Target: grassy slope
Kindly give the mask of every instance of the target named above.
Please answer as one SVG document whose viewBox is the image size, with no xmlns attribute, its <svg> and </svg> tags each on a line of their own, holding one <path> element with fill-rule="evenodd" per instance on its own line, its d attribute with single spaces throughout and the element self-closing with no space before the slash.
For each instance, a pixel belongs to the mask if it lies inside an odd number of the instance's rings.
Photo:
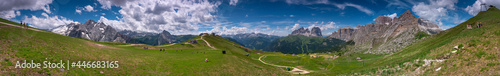
<svg viewBox="0 0 500 76">
<path fill-rule="evenodd" d="M 492 42 L 496 42 L 496 44 L 486 44 L 486 46 L 498 46 L 498 35 L 493 35 L 494 32 L 499 32 L 500 18 L 500 12 L 497 8 L 488 10 L 487 12 L 482 12 L 466 21 L 460 24 L 455 27 L 449 29 L 434 36 L 423 40 L 407 47 L 401 51 L 390 55 L 385 56 L 380 59 L 377 59 L 374 63 L 370 63 L 366 66 L 352 71 L 357 72 L 372 72 L 376 69 L 383 67 L 388 66 L 402 65 L 404 63 L 413 61 L 417 59 L 435 59 L 442 58 L 444 54 L 449 54 L 452 49 L 452 47 L 461 44 L 466 44 L 465 40 L 466 41 L 472 40 L 471 38 L 481 39 L 484 38 L 486 39 L 483 41 L 490 40 Z M 471 24 L 477 22 L 482 22 L 485 26 L 479 29 L 465 30 L 467 24 Z M 491 47 L 487 47 L 491 49 L 488 51 L 496 51 Z M 447 61 L 453 61 L 452 59 Z M 457 54 L 460 55 L 462 54 Z M 415 69 L 417 68 L 412 68 Z M 466 72 L 461 72 L 464 73 Z"/>
<path fill-rule="evenodd" d="M 202 40 L 198 40 L 199 43 L 195 44 L 177 44 L 170 46 L 163 46 L 163 47 L 144 45 L 126 46 L 130 44 L 120 43 L 96 42 L 83 39 L 64 36 L 48 32 L 39 32 L 7 26 L 0 23 L 0 65 L 0 74 L 9 75 L 11 74 L 32 75 L 98 75 L 102 71 L 106 75 L 285 75 L 289 74 L 277 68 L 262 64 L 255 59 L 259 56 L 257 54 L 253 54 L 249 57 L 243 56 L 246 52 L 233 46 L 228 44 L 232 43 L 222 38 L 211 37 L 211 36 L 203 37 L 211 44 L 218 48 L 228 48 L 229 54 L 225 55 L 221 54 L 221 49 L 215 50 L 203 45 L 207 45 Z M 58 69 L 15 69 L 14 66 L 16 62 L 21 60 L 34 60 L 34 62 L 67 60 L 74 61 L 95 61 L 99 60 L 108 61 L 119 61 L 120 68 L 115 69 L 86 69 L 72 68 L 63 72 Z M 167 53 L 158 51 L 159 48 L 167 49 Z M 2 22 L 17 24 L 6 20 L 2 20 Z M 210 62 L 206 63 L 204 61 L 205 58 L 209 58 Z M 149 50 L 142 49 L 142 47 L 149 47 Z"/>
<path fill-rule="evenodd" d="M 302 54 L 294 56 L 290 55 L 277 55 L 280 57 L 269 57 L 265 59 L 269 62 L 275 64 L 298 66 L 307 66 L 303 68 L 315 71 L 309 75 L 318 75 L 359 74 L 389 75 L 396 74 L 412 75 L 419 66 L 423 65 L 423 62 L 415 62 L 415 60 L 431 59 L 435 60 L 446 59 L 446 61 L 439 63 L 435 63 L 428 67 L 421 67 L 426 75 L 499 75 L 500 65 L 498 58 L 500 58 L 500 52 L 498 48 L 500 41 L 500 10 L 496 9 L 490 9 L 485 12 L 481 12 L 476 16 L 452 28 L 432 36 L 430 36 L 393 54 L 385 55 L 378 55 L 355 53 L 342 56 L 332 61 L 326 60 L 320 60 L 308 57 L 304 58 L 299 58 L 304 55 Z M 477 22 L 482 22 L 484 26 L 482 28 L 466 29 L 467 24 L 474 24 Z M 451 53 L 453 47 L 461 44 L 465 46 L 465 51 L 459 51 L 456 53 Z M 305 64 L 297 64 L 297 62 L 310 62 L 313 61 L 317 63 L 304 65 Z M 332 66 L 325 69 L 318 69 L 322 67 L 310 67 L 312 66 Z M 441 71 L 434 71 L 441 66 Z M 395 70 L 395 67 L 399 67 L 401 70 Z M 356 60 L 357 56 L 361 58 L 361 60 Z M 319 63 L 329 63 L 327 64 L 317 64 Z"/>
</svg>

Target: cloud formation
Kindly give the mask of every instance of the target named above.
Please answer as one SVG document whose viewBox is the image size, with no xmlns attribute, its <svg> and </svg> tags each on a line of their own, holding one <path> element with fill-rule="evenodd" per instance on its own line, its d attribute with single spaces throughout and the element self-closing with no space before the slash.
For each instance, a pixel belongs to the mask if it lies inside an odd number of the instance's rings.
<svg viewBox="0 0 500 76">
<path fill-rule="evenodd" d="M 351 3 L 344 3 L 340 4 L 338 3 L 330 2 L 327 0 L 286 0 L 284 1 L 288 4 L 306 5 L 322 4 L 329 5 L 333 5 L 342 10 L 344 10 L 347 6 L 356 8 L 357 9 L 360 11 L 370 15 L 373 14 L 373 11 L 367 8 L 360 5 L 355 4 Z"/>
<path fill-rule="evenodd" d="M 33 11 L 40 10 L 42 10 L 48 13 L 51 13 L 50 8 L 48 4 L 51 4 L 53 0 L 3 0 L 1 1 L 0 2 L 0 17 L 8 19 L 13 18 L 20 15 L 15 13 L 17 10 L 21 10 L 26 9 Z"/>
<path fill-rule="evenodd" d="M 428 4 L 423 2 L 418 3 L 418 4 L 413 6 L 412 9 L 415 13 L 417 15 L 421 18 L 422 18 L 435 22 L 440 26 L 444 25 L 442 24 L 444 23 L 440 22 L 448 17 L 448 12 L 454 10 L 455 10 L 455 4 L 459 1 L 457 0 L 430 0 L 430 2 Z"/>
<path fill-rule="evenodd" d="M 86 5 L 88 6 L 85 6 L 83 10 L 89 12 L 95 11 L 93 7 L 90 5 Z"/>
<path fill-rule="evenodd" d="M 363 6 L 350 3 L 338 4 L 334 3 L 332 4 L 339 8 L 343 10 L 344 10 L 346 6 L 354 7 L 355 8 L 362 12 L 363 12 L 370 15 L 374 13 L 369 9 L 364 7 Z"/>
<path fill-rule="evenodd" d="M 74 21 L 61 16 L 53 16 L 51 17 L 46 14 L 47 13 L 41 13 L 43 14 L 41 15 L 45 17 L 39 17 L 34 16 L 28 17 L 26 16 L 23 21 L 24 22 L 31 23 L 29 24 L 37 28 L 44 29 L 50 29 L 61 25 L 65 25 L 71 23 L 75 22 Z"/>
<path fill-rule="evenodd" d="M 230 0 L 229 4 L 235 6 L 238 2 L 238 0 Z"/>
<path fill-rule="evenodd" d="M 9 10 L 11 11 L 6 11 L 0 12 L 0 18 L 10 19 L 20 15 L 20 11 L 19 11 Z"/>
<path fill-rule="evenodd" d="M 82 12 L 82 10 L 76 9 L 75 12 L 79 14 L 83 13 Z"/>
<path fill-rule="evenodd" d="M 120 7 L 119 13 L 123 17 L 118 20 L 110 20 L 106 18 L 101 17 L 101 21 L 109 21 L 114 23 L 106 23 L 112 26 L 119 30 L 134 30 L 142 32 L 161 32 L 162 30 L 166 30 L 172 32 L 191 32 L 199 29 L 200 25 L 198 24 L 205 22 L 209 22 L 214 21 L 215 15 L 211 14 L 217 12 L 216 9 L 221 3 L 219 2 L 210 2 L 207 0 L 170 0 L 168 1 L 158 0 L 136 1 L 130 0 L 123 1 L 109 0 L 98 0 L 101 5 L 103 5 L 101 8 L 109 9 L 111 6 L 115 6 Z"/>
<path fill-rule="evenodd" d="M 482 8 L 483 12 L 485 10 L 490 7 L 488 5 L 493 5 L 499 7 L 500 5 L 500 0 L 477 0 L 473 5 L 469 6 L 466 7 L 465 10 L 469 14 L 474 16 L 478 14 L 476 13 L 479 13 Z M 487 6 L 486 8 L 483 7 L 485 6 L 481 7 L 482 2 L 483 3 L 487 4 Z"/>
<path fill-rule="evenodd" d="M 300 24 L 296 23 L 297 24 L 294 24 L 292 28 L 288 29 L 291 30 L 295 30 L 299 28 L 300 28 Z"/>
<path fill-rule="evenodd" d="M 393 13 L 393 14 L 384 15 L 384 16 L 389 17 L 393 19 L 395 18 L 393 17 L 397 17 L 397 13 Z"/>
<path fill-rule="evenodd" d="M 248 30 L 251 30 L 246 27 L 235 27 L 237 26 L 229 28 L 223 27 L 217 27 L 212 29 L 212 30 L 206 32 L 211 33 L 215 33 L 219 35 L 233 35 L 243 33 L 248 33 L 252 32 Z"/>
</svg>

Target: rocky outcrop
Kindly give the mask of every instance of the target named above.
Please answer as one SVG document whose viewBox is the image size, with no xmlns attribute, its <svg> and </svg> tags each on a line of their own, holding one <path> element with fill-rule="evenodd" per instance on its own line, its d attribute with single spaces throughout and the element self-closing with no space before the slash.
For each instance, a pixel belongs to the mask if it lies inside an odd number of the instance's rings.
<svg viewBox="0 0 500 76">
<path fill-rule="evenodd" d="M 375 23 L 384 24 L 390 25 L 388 24 L 391 23 L 392 23 L 392 18 L 385 16 L 380 16 L 375 19 Z"/>
<path fill-rule="evenodd" d="M 354 29 L 349 29 L 349 27 L 343 28 L 337 31 L 332 33 L 329 37 L 334 38 L 345 40 L 353 40 L 357 49 L 367 49 L 366 53 L 381 54 L 385 54 L 394 52 L 407 46 L 416 41 L 415 35 L 419 32 L 424 32 L 429 34 L 433 34 L 437 33 L 442 30 L 435 24 L 427 20 L 416 18 L 409 10 L 399 16 L 392 19 L 390 17 L 380 16 L 375 19 L 375 23 L 371 23 L 366 25 L 359 25 Z"/>
<path fill-rule="evenodd" d="M 339 30 L 334 32 L 329 36 L 327 37 L 329 38 L 333 38 L 340 39 L 346 41 L 352 40 L 351 39 L 353 35 L 355 30 L 352 28 L 348 26 L 343 28 L 337 29 Z"/>
<path fill-rule="evenodd" d="M 158 45 L 169 43 L 173 43 L 175 40 L 174 36 L 169 33 L 169 32 L 164 30 L 163 32 L 159 34 L 158 39 Z"/>
<path fill-rule="evenodd" d="M 122 35 L 118 33 L 115 29 L 110 26 L 103 24 L 105 23 L 100 22 L 96 22 L 92 20 L 89 20 L 84 23 L 85 24 L 77 23 L 71 23 L 67 25 L 62 25 L 50 30 L 52 32 L 67 36 L 88 39 L 96 41 L 109 42 L 117 42 L 126 43 L 128 37 L 125 36 L 127 35 Z"/>
<path fill-rule="evenodd" d="M 310 32 L 309 29 L 302 27 L 298 29 L 293 31 L 290 35 L 300 35 L 310 37 L 321 37 L 322 35 L 321 31 L 319 27 L 313 27 Z"/>
</svg>

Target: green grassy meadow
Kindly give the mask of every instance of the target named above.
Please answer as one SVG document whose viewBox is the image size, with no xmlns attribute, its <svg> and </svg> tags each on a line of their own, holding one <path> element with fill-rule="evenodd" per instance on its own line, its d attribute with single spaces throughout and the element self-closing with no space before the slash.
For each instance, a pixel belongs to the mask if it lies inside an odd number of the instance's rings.
<svg viewBox="0 0 500 76">
<path fill-rule="evenodd" d="M 186 42 L 153 46 L 142 44 L 115 43 L 107 42 L 97 42 L 85 39 L 64 36 L 49 32 L 43 31 L 36 31 L 0 24 L 0 74 L 5 75 L 215 75 L 219 76 L 236 75 L 240 76 L 271 75 L 292 75 L 283 68 L 264 64 L 258 59 L 265 56 L 262 61 L 276 65 L 296 67 L 305 70 L 313 71 L 305 75 L 318 75 L 322 76 L 329 75 L 500 75 L 499 49 L 500 37 L 500 10 L 493 8 L 486 11 L 480 12 L 478 15 L 452 28 L 446 30 L 434 35 L 424 35 L 417 37 L 423 39 L 395 53 L 383 55 L 365 54 L 359 52 L 342 54 L 334 53 L 299 54 L 295 55 L 276 52 L 265 52 L 252 49 L 248 50 L 240 45 L 218 36 L 205 35 L 196 37 L 190 40 L 197 40 L 199 43 L 188 43 Z M 119 61 L 120 68 L 108 69 L 83 68 L 57 69 L 19 69 L 14 68 L 15 63 L 22 60 L 34 60 L 35 62 L 50 61 L 55 62 L 60 60 L 81 61 Z M 480 28 L 466 29 L 466 24 L 474 24 L 478 22 L 482 22 L 484 26 Z M 445 60 L 442 62 L 431 62 L 429 66 L 425 66 L 423 59 L 436 60 Z M 18 23 L 11 22 L 0 18 L 1 22 L 19 25 Z M 453 49 L 453 46 L 464 45 L 463 49 Z M 222 50 L 227 50 L 227 54 L 222 54 Z M 216 48 L 214 49 L 208 46 L 207 43 Z M 206 58 L 211 62 L 203 62 Z M 164 52 L 158 49 L 167 49 Z M 316 55 L 320 57 L 313 57 L 310 55 Z M 147 46 L 150 49 L 142 49 Z M 334 58 L 329 58 L 332 56 L 339 56 Z M 457 53 L 450 53 L 455 50 Z M 249 53 L 251 56 L 244 56 Z M 438 68 L 443 70 L 435 70 Z"/>
<path fill-rule="evenodd" d="M 217 36 L 206 36 L 203 38 L 218 49 L 213 49 L 207 46 L 205 42 L 198 37 L 193 39 L 199 39 L 197 43 L 189 44 L 179 43 L 169 46 L 153 46 L 141 44 L 137 45 L 122 43 L 99 42 L 83 39 L 59 35 L 54 33 L 34 31 L 0 24 L 0 53 L 1 61 L 0 74 L 5 75 L 287 75 L 289 74 L 279 68 L 263 64 L 256 59 L 260 55 L 253 53 L 248 57 L 244 56 L 247 52 L 237 47 L 241 45 L 227 45 L 233 43 Z M 14 68 L 15 63 L 22 60 L 33 60 L 38 63 L 45 61 L 55 62 L 60 60 L 80 61 L 119 61 L 120 68 L 107 69 L 93 68 L 88 69 L 78 68 L 70 68 L 69 70 L 53 69 L 18 69 Z M 228 54 L 222 54 L 222 48 L 227 48 Z M 1 21 L 18 25 L 19 24 L 3 20 Z M 161 49 L 166 49 L 165 53 L 158 50 Z M 205 58 L 211 62 L 204 62 Z M 142 49 L 147 46 L 150 49 Z"/>
</svg>

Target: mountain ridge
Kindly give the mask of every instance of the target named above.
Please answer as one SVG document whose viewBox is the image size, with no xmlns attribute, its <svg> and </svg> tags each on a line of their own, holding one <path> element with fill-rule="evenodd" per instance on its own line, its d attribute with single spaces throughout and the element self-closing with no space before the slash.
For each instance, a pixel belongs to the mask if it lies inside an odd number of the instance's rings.
<svg viewBox="0 0 500 76">
<path fill-rule="evenodd" d="M 128 37 L 125 37 L 125 35 L 122 35 L 116 31 L 113 27 L 106 25 L 102 22 L 97 22 L 93 20 L 87 20 L 84 24 L 78 23 L 71 23 L 67 25 L 62 25 L 57 27 L 50 30 L 49 31 L 62 35 L 67 36 L 81 38 L 97 41 L 110 42 L 115 42 L 126 43 Z"/>
<path fill-rule="evenodd" d="M 418 32 L 424 32 L 424 34 L 433 34 L 437 33 L 442 30 L 435 24 L 430 21 L 420 18 L 416 18 L 409 9 L 402 14 L 398 17 L 391 18 L 386 16 L 378 16 L 374 21 L 376 22 L 363 25 L 358 25 L 354 28 L 347 27 L 339 29 L 331 34 L 328 38 L 333 38 L 340 39 L 346 41 L 353 40 L 360 51 L 361 49 L 369 50 L 365 53 L 381 54 L 385 54 L 395 52 L 411 44 L 416 41 L 415 36 L 420 34 L 422 34 Z"/>
<path fill-rule="evenodd" d="M 319 27 L 315 27 L 311 28 L 310 32 L 308 28 L 306 28 L 302 27 L 298 29 L 293 31 L 290 35 L 289 33 L 289 36 L 294 35 L 300 35 L 310 37 L 322 37 L 321 29 Z"/>
</svg>

